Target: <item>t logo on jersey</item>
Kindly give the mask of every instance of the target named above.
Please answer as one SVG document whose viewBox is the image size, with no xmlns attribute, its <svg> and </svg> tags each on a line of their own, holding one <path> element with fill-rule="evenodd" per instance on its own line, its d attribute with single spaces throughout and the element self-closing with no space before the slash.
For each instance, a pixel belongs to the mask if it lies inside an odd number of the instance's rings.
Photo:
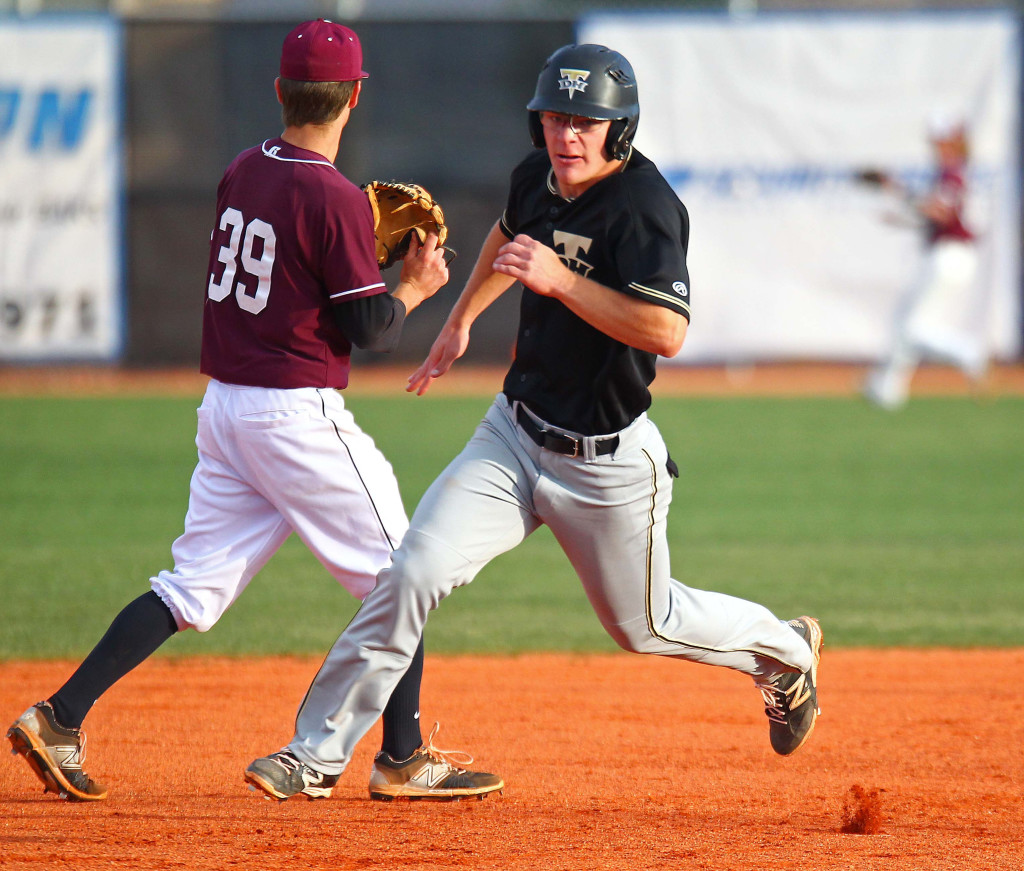
<svg viewBox="0 0 1024 871">
<path fill-rule="evenodd" d="M 553 236 L 554 247 L 563 251 L 559 255 L 560 259 L 573 271 L 585 276 L 592 270 L 593 266 L 585 262 L 580 255 L 588 253 L 593 239 L 561 231 L 554 231 Z"/>
<path fill-rule="evenodd" d="M 588 84 L 587 80 L 590 74 L 589 70 L 570 69 L 560 68 L 559 72 L 561 77 L 559 83 L 560 90 L 568 90 L 570 101 L 576 92 L 584 93 Z"/>
</svg>

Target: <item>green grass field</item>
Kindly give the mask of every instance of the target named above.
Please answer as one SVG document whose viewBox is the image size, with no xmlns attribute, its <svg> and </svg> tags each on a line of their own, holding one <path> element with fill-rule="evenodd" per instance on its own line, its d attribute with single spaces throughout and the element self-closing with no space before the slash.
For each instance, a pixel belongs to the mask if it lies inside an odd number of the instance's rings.
<svg viewBox="0 0 1024 871">
<path fill-rule="evenodd" d="M 669 523 L 674 575 L 683 583 L 758 600 L 784 618 L 807 612 L 821 617 L 830 645 L 1024 646 L 1024 400 L 1005 398 L 983 404 L 956 398 L 918 399 L 898 414 L 884 414 L 853 399 L 660 399 L 652 411 L 681 470 Z M 0 398 L 0 659 L 79 657 L 89 650 L 122 605 L 148 588 L 148 576 L 170 566 L 170 545 L 181 530 L 192 466 L 196 399 Z M 519 548 L 491 563 L 471 586 L 454 594 L 432 617 L 427 630 L 430 651 L 611 650 L 564 556 L 544 529 Z M 323 654 L 353 613 L 356 604 L 293 537 L 214 630 L 204 635 L 185 633 L 166 644 L 161 654 Z M 461 447 L 488 405 L 489 398 L 353 397 L 348 404 L 394 464 L 410 512 L 426 486 Z"/>
</svg>

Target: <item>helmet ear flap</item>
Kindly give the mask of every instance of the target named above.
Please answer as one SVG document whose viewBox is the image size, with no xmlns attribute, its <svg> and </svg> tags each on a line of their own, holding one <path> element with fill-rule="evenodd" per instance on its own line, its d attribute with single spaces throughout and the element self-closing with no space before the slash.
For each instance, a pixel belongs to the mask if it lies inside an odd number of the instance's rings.
<svg viewBox="0 0 1024 871">
<path fill-rule="evenodd" d="M 545 144 L 544 136 L 539 111 L 529 111 L 528 116 L 529 130 L 532 142 L 535 148 L 543 148 Z"/>
<path fill-rule="evenodd" d="M 623 160 L 628 156 L 632 140 L 637 127 L 637 117 L 612 120 L 610 125 L 606 140 L 605 148 L 611 158 L 617 160 Z"/>
</svg>

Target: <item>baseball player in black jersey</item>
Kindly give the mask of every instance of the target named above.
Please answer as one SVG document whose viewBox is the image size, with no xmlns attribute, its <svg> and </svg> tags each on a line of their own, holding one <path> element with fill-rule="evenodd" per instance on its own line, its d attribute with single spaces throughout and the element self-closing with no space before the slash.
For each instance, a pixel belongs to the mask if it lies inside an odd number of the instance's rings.
<svg viewBox="0 0 1024 871">
<path fill-rule="evenodd" d="M 518 280 L 524 287 L 515 357 L 499 395 L 467 445 L 426 492 L 392 561 L 326 659 L 300 709 L 289 752 L 316 771 L 339 775 L 411 659 L 429 612 L 456 587 L 469 583 L 484 565 L 546 523 L 568 555 L 604 628 L 623 649 L 728 667 L 749 674 L 763 695 L 774 751 L 787 756 L 807 741 L 819 713 L 816 680 L 823 633 L 810 616 L 783 622 L 757 603 L 686 587 L 670 576 L 666 522 L 676 468 L 648 411 L 657 355 L 673 356 L 682 348 L 690 317 L 687 212 L 653 163 L 631 146 L 639 116 L 636 79 L 624 56 L 600 45 L 569 45 L 552 54 L 541 72 L 527 114 L 535 150 L 513 170 L 506 209 L 486 239 L 469 280 L 423 365 L 410 377 L 408 389 L 421 394 L 466 351 L 471 325 L 484 309 Z"/>
</svg>

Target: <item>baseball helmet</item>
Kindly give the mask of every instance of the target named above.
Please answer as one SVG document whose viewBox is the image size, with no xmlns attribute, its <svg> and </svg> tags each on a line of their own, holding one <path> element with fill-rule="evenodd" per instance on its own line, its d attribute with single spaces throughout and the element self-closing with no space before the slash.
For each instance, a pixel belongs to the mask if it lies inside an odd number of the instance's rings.
<svg viewBox="0 0 1024 871">
<path fill-rule="evenodd" d="M 527 105 L 531 138 L 536 148 L 545 147 L 540 112 L 552 112 L 581 117 L 612 121 L 605 147 L 613 159 L 622 160 L 628 155 L 639 117 L 639 107 L 636 78 L 630 62 L 621 54 L 603 45 L 591 44 L 573 44 L 561 47 L 549 57 L 539 75 L 534 97 Z"/>
</svg>

